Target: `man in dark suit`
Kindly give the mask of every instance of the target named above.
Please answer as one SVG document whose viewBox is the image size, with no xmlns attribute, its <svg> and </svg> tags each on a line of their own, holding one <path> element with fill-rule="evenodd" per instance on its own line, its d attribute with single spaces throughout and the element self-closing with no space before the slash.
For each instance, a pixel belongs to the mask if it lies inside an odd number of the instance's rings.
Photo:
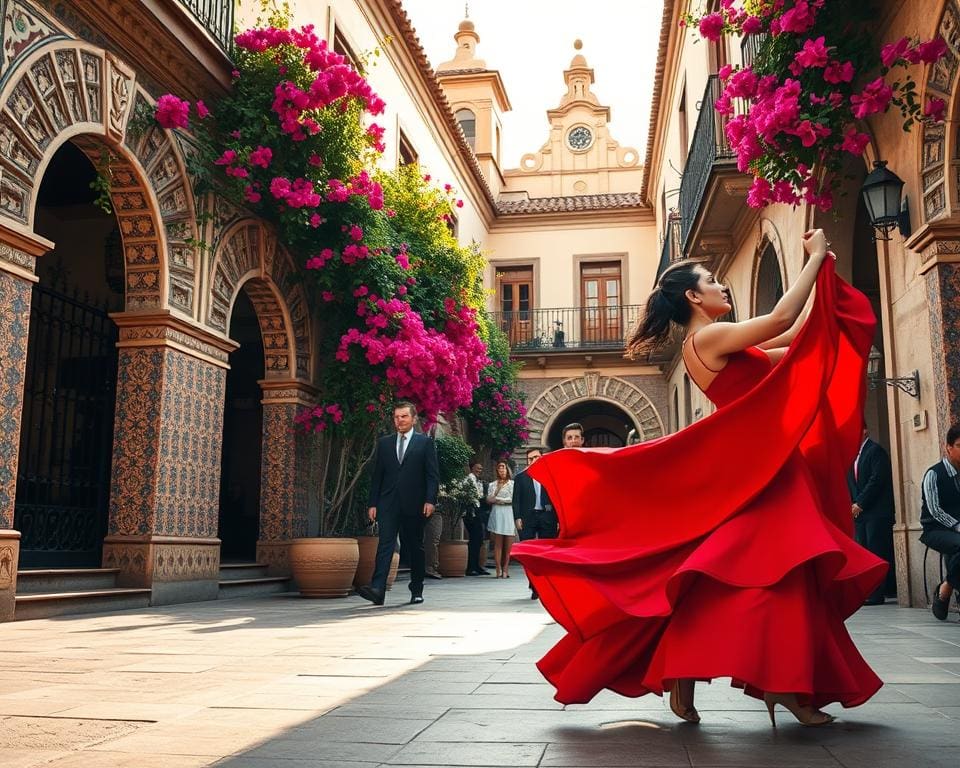
<svg viewBox="0 0 960 768">
<path fill-rule="evenodd" d="M 534 479 L 524 470 L 514 477 L 514 488 L 512 504 L 516 528 L 521 541 L 536 538 L 555 538 L 558 533 L 558 521 L 547 492 L 538 481 Z M 531 447 L 526 450 L 527 468 L 543 455 L 541 447 Z M 531 591 L 531 599 L 538 599 L 537 592 L 528 580 Z"/>
<path fill-rule="evenodd" d="M 888 562 L 889 568 L 886 583 L 879 585 L 873 594 L 866 600 L 865 605 L 883 605 L 886 591 L 895 594 L 896 584 L 894 573 L 893 540 L 892 531 L 895 518 L 891 463 L 886 449 L 869 437 L 868 430 L 864 428 L 860 450 L 847 476 L 847 482 L 852 501 L 852 514 L 854 518 L 856 541 L 870 551 Z"/>
<path fill-rule="evenodd" d="M 439 483 L 438 461 L 434 441 L 413 429 L 417 421 L 416 408 L 411 402 L 403 401 L 396 404 L 392 415 L 397 433 L 379 439 L 376 447 L 370 485 L 368 516 L 371 522 L 378 522 L 379 538 L 374 574 L 370 584 L 358 588 L 358 595 L 377 605 L 383 605 L 387 577 L 398 534 L 402 546 L 408 554 L 411 572 L 409 587 L 412 605 L 422 603 L 425 568 L 423 537 L 425 521 L 434 513 Z"/>
</svg>

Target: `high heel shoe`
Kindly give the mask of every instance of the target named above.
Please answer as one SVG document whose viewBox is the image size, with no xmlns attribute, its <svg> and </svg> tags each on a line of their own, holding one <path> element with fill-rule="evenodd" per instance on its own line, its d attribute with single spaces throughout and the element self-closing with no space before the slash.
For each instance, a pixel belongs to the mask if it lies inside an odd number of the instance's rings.
<svg viewBox="0 0 960 768">
<path fill-rule="evenodd" d="M 687 722 L 695 724 L 699 723 L 701 719 L 696 709 L 693 705 L 685 705 L 680 703 L 680 679 L 676 679 L 670 691 L 670 695 L 669 704 L 672 712 L 681 719 Z M 691 680 L 690 692 L 692 699 L 693 685 Z"/>
<path fill-rule="evenodd" d="M 809 706 L 800 705 L 795 694 L 778 694 L 764 693 L 764 699 L 771 721 L 772 727 L 776 728 L 775 713 L 775 705 L 779 704 L 791 712 L 801 725 L 809 727 L 818 727 L 834 722 L 835 718 L 831 715 Z"/>
</svg>

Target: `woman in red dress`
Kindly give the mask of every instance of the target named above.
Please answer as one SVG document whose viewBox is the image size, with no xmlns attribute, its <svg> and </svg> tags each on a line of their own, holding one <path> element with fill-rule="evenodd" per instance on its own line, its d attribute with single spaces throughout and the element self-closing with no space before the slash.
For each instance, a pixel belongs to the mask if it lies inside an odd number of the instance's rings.
<svg viewBox="0 0 960 768">
<path fill-rule="evenodd" d="M 586 702 L 605 687 L 628 697 L 671 690 L 671 709 L 685 721 L 700 722 L 694 703 L 694 681 L 724 677 L 766 703 L 772 722 L 776 703 L 787 707 L 803 725 L 823 725 L 834 719 L 819 708 L 832 702 L 855 707 L 870 698 L 882 684 L 856 649 L 843 624 L 884 577 L 887 564 L 853 542 L 845 473 L 859 448 L 866 364 L 875 322 L 867 298 L 838 278 L 822 230 L 804 234 L 807 264 L 770 314 L 735 323 L 716 322 L 732 308 L 726 290 L 704 266 L 686 261 L 665 270 L 648 302 L 646 318 L 631 340 L 632 351 L 666 340 L 672 322 L 684 330 L 683 359 L 691 378 L 718 407 L 717 412 L 675 434 L 624 449 L 562 450 L 545 456 L 528 471 L 548 488 L 560 520 L 560 538 L 525 542 L 514 547 L 544 605 L 568 634 L 537 664 L 563 703 Z M 800 318 L 815 285 L 816 294 L 806 321 Z M 625 477 L 642 479 L 638 486 L 623 482 Z"/>
</svg>

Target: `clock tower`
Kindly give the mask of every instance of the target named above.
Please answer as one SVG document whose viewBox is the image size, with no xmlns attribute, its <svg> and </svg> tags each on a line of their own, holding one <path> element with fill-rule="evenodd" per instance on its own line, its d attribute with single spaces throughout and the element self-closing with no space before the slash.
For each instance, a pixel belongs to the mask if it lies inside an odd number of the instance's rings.
<svg viewBox="0 0 960 768">
<path fill-rule="evenodd" d="M 439 65 L 436 70 L 436 76 L 447 98 L 454 116 L 475 156 L 482 172 L 494 195 L 498 194 L 504 182 L 501 166 L 501 141 L 502 129 L 501 116 L 512 108 L 498 70 L 488 68 L 485 61 L 477 57 L 477 48 L 480 38 L 472 21 L 463 19 L 454 38 L 457 44 L 454 58 Z"/>
<path fill-rule="evenodd" d="M 558 106 L 546 112 L 551 127 L 549 137 L 538 152 L 525 154 L 521 160 L 520 168 L 506 172 L 507 186 L 505 193 L 525 193 L 529 198 L 588 195 L 640 191 L 642 169 L 637 149 L 620 146 L 609 133 L 610 108 L 601 104 L 591 89 L 595 75 L 581 52 L 582 44 L 579 39 L 573 44 L 576 52 L 564 76 L 567 89 Z"/>
</svg>

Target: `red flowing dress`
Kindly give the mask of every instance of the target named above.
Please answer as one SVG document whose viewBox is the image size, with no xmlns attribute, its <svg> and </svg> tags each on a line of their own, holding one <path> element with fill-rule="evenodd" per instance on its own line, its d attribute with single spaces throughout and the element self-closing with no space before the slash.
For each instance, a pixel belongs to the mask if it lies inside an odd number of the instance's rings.
<svg viewBox="0 0 960 768">
<path fill-rule="evenodd" d="M 794 693 L 817 708 L 833 701 L 852 707 L 869 699 L 882 685 L 854 645 L 843 623 L 885 577 L 886 563 L 852 541 L 851 503 L 844 477 L 860 445 L 867 356 L 876 324 L 867 298 L 836 276 L 832 259 L 821 268 L 812 312 L 781 362 L 772 367 L 765 353 L 753 347 L 732 356 L 705 393 L 718 407 L 717 412 L 673 435 L 622 449 L 569 449 L 538 459 L 529 472 L 548 489 L 560 519 L 560 538 L 525 541 L 511 551 L 521 561 L 545 608 L 568 633 L 537 665 L 563 703 L 585 703 L 604 688 L 632 697 L 669 690 L 674 679 L 729 677 L 749 694 Z"/>
</svg>

